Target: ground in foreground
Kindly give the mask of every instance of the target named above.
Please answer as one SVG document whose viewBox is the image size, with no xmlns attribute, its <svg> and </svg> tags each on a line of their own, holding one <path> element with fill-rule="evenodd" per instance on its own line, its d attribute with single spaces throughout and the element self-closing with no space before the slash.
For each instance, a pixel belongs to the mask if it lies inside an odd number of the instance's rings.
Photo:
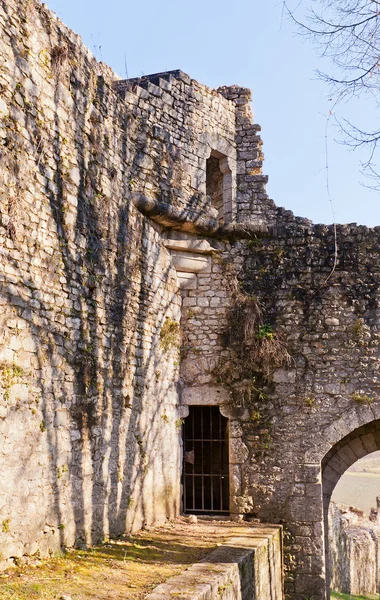
<svg viewBox="0 0 380 600">
<path fill-rule="evenodd" d="M 178 574 L 192 564 L 200 560 L 217 546 L 234 536 L 249 535 L 249 524 L 236 524 L 229 521 L 221 521 L 201 519 L 198 524 L 189 524 L 184 517 L 164 526 L 139 533 L 86 550 L 70 550 L 61 556 L 43 560 L 35 560 L 30 564 L 17 567 L 0 574 L 0 600 L 58 600 L 65 594 L 73 600 L 124 600 L 129 599 L 140 600 L 157 585 Z"/>
</svg>

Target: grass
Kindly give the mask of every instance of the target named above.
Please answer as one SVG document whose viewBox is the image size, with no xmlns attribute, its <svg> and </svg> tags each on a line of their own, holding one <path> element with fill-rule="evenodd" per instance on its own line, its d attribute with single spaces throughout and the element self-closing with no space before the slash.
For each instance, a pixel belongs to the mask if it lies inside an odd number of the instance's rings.
<svg viewBox="0 0 380 600">
<path fill-rule="evenodd" d="M 128 592 L 138 599 L 158 584 L 183 569 L 184 564 L 199 560 L 208 550 L 207 546 L 194 546 L 190 552 L 186 552 L 181 542 L 166 535 L 160 536 L 154 535 L 134 536 L 122 541 L 111 542 L 92 549 L 69 551 L 59 557 L 39 561 L 32 567 L 24 566 L 0 575 L 0 596 L 2 600 L 17 600 L 36 599 L 57 600 L 64 593 L 76 600 L 83 600 L 91 598 L 104 599 L 124 599 Z M 96 586 L 101 582 L 101 590 Z"/>
<path fill-rule="evenodd" d="M 0 574 L 0 600 L 59 600 L 63 594 L 75 600 L 124 600 L 128 599 L 141 600 L 157 585 L 178 574 L 195 562 L 199 561 L 223 541 L 235 535 L 249 535 L 249 529 L 229 523 L 214 522 L 190 525 L 183 519 L 163 527 L 141 532 L 88 550 L 70 550 L 59 556 L 44 560 L 35 560 L 30 564 L 10 569 Z"/>
<path fill-rule="evenodd" d="M 374 596 L 359 596 L 355 595 L 355 596 L 347 594 L 343 594 L 338 592 L 331 592 L 330 597 L 331 599 L 338 600 L 374 600 L 379 598 L 379 596 L 378 595 Z"/>
</svg>

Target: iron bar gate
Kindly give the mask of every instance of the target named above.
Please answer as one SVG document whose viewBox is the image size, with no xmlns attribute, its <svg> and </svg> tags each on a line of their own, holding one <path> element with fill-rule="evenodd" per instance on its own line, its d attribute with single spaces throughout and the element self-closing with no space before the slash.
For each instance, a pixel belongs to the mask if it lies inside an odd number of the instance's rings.
<svg viewBox="0 0 380 600">
<path fill-rule="evenodd" d="M 218 406 L 189 406 L 189 415 L 186 419 L 183 428 L 184 452 L 183 478 L 184 494 L 184 513 L 213 514 L 229 514 L 229 466 L 228 443 L 228 419 L 222 416 Z"/>
</svg>

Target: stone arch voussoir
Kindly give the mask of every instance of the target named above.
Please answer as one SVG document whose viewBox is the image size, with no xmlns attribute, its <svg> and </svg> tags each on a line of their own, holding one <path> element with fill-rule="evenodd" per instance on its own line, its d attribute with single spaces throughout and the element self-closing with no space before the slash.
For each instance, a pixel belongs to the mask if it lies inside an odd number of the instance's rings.
<svg viewBox="0 0 380 600">
<path fill-rule="evenodd" d="M 344 473 L 358 460 L 380 449 L 380 419 L 377 411 L 370 406 L 353 409 L 343 418 L 339 420 L 339 424 L 335 428 L 338 439 L 332 445 L 330 436 L 326 444 L 327 450 L 321 463 L 322 477 L 323 504 L 324 524 L 325 556 L 326 578 L 327 597 L 329 597 L 330 579 L 329 575 L 328 536 L 328 513 L 331 497 L 336 485 Z M 362 424 L 355 427 L 361 420 Z"/>
</svg>

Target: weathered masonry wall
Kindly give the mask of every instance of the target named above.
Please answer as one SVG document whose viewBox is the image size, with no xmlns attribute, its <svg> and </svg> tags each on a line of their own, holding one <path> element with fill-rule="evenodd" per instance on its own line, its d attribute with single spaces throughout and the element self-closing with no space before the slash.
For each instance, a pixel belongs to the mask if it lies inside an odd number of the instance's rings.
<svg viewBox="0 0 380 600">
<path fill-rule="evenodd" d="M 176 271 L 162 235 L 162 226 L 179 219 L 186 229 L 189 221 L 196 230 L 214 229 L 235 219 L 236 190 L 235 107 L 228 100 L 191 80 L 185 73 L 164 74 L 154 80 L 121 82 L 105 65 L 98 64 L 79 38 L 41 4 L 27 0 L 1 2 L 0 116 L 1 120 L 1 228 L 0 232 L 1 322 L 0 368 L 1 402 L 1 549 L 3 558 L 53 551 L 63 544 L 87 543 L 178 514 L 180 503 L 180 420 L 178 392 L 180 296 Z M 218 159 L 223 178 L 223 204 L 220 216 L 206 193 L 206 161 L 212 155 Z M 144 218 L 136 207 L 155 218 L 156 222 Z"/>
<path fill-rule="evenodd" d="M 333 273 L 334 237 L 332 228 L 299 224 L 284 226 L 272 240 L 256 240 L 237 246 L 235 250 L 239 258 L 244 260 L 241 276 L 245 293 L 259 299 L 265 313 L 265 320 L 284 344 L 291 357 L 288 363 L 273 369 L 263 381 L 256 374 L 256 395 L 240 425 L 243 430 L 243 440 L 247 449 L 247 459 L 242 468 L 243 490 L 251 499 L 253 516 L 271 521 L 279 519 L 286 524 L 287 533 L 285 537 L 287 578 L 286 591 L 291 598 L 309 594 L 314 598 L 324 598 L 327 573 L 325 557 L 323 513 L 327 511 L 332 490 L 341 475 L 354 461 L 378 448 L 379 384 L 379 310 L 378 305 L 380 262 L 379 257 L 380 230 L 351 226 L 338 226 L 338 264 Z"/>
<path fill-rule="evenodd" d="M 154 162 L 154 151 L 141 157 L 130 140 L 143 137 L 127 107 L 101 78 L 101 69 L 79 39 L 39 3 L 1 1 L 0 70 L 1 163 L 0 295 L 0 473 L 0 541 L 2 558 L 57 550 L 61 544 L 89 543 L 178 514 L 180 498 L 179 483 L 180 457 L 177 390 L 178 350 L 175 343 L 165 344 L 165 323 L 178 323 L 180 301 L 176 276 L 160 237 L 159 227 L 149 222 L 126 200 L 133 179 L 137 182 L 140 170 L 148 186 L 142 161 Z"/>
<path fill-rule="evenodd" d="M 333 273 L 335 244 L 333 227 L 313 226 L 307 221 L 284 215 L 283 222 L 265 236 L 251 235 L 249 240 L 235 239 L 225 242 L 208 238 L 214 252 L 207 267 L 183 287 L 182 327 L 185 333 L 184 356 L 181 367 L 183 404 L 217 404 L 230 420 L 230 449 L 231 513 L 285 524 L 286 593 L 289 598 L 325 598 L 328 573 L 327 511 L 332 491 L 343 472 L 359 458 L 380 448 L 379 425 L 379 314 L 380 230 L 351 225 L 337 227 L 338 261 Z M 258 306 L 262 315 L 251 336 L 244 337 L 244 325 L 255 319 Z M 264 341 L 269 351 L 257 354 L 257 348 L 265 350 Z M 270 354 L 272 350 L 281 351 L 278 358 Z M 280 345 L 272 346 L 275 338 Z"/>
<path fill-rule="evenodd" d="M 273 204 L 265 192 L 259 127 L 252 122 L 249 90 L 235 86 L 209 90 L 178 70 L 122 82 L 104 65 L 97 63 L 78 37 L 35 0 L 0 1 L 0 213 L 0 544 L 3 559 L 56 550 L 61 544 L 88 543 L 179 514 L 181 499 L 181 424 L 190 404 L 216 404 L 229 420 L 231 516 L 285 524 L 286 598 L 326 599 L 328 580 L 327 511 L 331 493 L 340 476 L 356 459 L 380 448 L 379 341 L 380 228 L 337 226 L 337 262 L 333 227 L 314 225 Z"/>
</svg>

